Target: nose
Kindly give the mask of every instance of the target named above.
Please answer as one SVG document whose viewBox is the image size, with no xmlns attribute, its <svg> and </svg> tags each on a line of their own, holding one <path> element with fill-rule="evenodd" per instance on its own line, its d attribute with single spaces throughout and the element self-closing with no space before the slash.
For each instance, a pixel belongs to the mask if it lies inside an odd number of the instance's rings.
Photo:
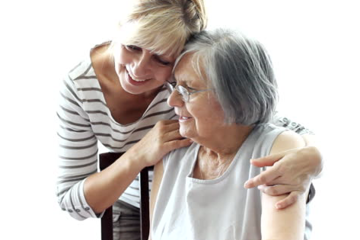
<svg viewBox="0 0 360 240">
<path fill-rule="evenodd" d="M 145 51 L 142 51 L 141 55 L 138 56 L 138 58 L 134 59 L 134 62 L 132 72 L 135 76 L 135 77 L 142 78 L 147 78 L 151 71 L 151 65 L 150 67 L 151 61 L 151 55 L 148 51 L 144 50 Z"/>
<path fill-rule="evenodd" d="M 168 105 L 172 107 L 181 107 L 185 104 L 184 103 L 183 99 L 181 95 L 178 91 L 174 89 L 170 95 L 167 100 Z"/>
</svg>

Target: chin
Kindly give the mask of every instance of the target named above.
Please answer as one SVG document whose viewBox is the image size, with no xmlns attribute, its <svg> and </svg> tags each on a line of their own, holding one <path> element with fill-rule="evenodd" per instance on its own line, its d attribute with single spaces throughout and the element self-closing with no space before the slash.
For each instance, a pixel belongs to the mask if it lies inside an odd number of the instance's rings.
<svg viewBox="0 0 360 240">
<path fill-rule="evenodd" d="M 123 83 L 121 83 L 123 90 L 125 90 L 127 93 L 135 95 L 139 95 L 144 93 L 149 90 L 147 89 L 149 88 L 147 88 L 143 86 L 133 86 L 125 82 Z"/>
<path fill-rule="evenodd" d="M 135 89 L 131 87 L 128 87 L 124 86 L 123 89 L 128 93 L 134 95 L 139 95 L 145 92 L 144 90 L 140 89 Z"/>
<path fill-rule="evenodd" d="M 190 139 L 194 140 L 192 139 L 195 137 L 194 134 L 193 135 L 190 131 L 186 131 L 184 128 L 183 130 L 180 126 L 179 132 L 182 137 Z"/>
<path fill-rule="evenodd" d="M 181 129 L 181 128 L 180 126 L 179 132 L 182 137 L 187 138 L 186 133 L 186 132 Z"/>
<path fill-rule="evenodd" d="M 162 85 L 157 85 L 149 83 L 145 84 L 141 86 L 135 86 L 128 83 L 124 83 L 123 88 L 125 91 L 131 94 L 135 95 L 139 95 L 147 93 L 155 93 L 159 92 L 160 89 Z"/>
</svg>

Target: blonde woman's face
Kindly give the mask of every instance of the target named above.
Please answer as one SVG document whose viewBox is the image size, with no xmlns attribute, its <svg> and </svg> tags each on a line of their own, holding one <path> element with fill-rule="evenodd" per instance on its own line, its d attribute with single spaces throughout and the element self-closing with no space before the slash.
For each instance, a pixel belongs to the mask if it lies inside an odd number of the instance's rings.
<svg viewBox="0 0 360 240">
<path fill-rule="evenodd" d="M 169 79 L 173 66 L 175 60 L 175 56 L 159 55 L 153 53 L 148 50 L 138 46 L 118 44 L 115 57 L 115 69 L 121 84 L 124 90 L 132 94 L 142 94 L 156 89 L 165 83 L 165 81 Z"/>
<path fill-rule="evenodd" d="M 115 46 L 114 58 L 115 60 L 115 69 L 121 84 L 124 90 L 132 94 L 142 94 L 155 89 L 164 84 L 166 80 L 168 80 L 171 74 L 174 62 L 177 56 L 165 53 L 166 54 L 159 55 L 141 46 L 133 45 L 125 45 L 118 42 Z M 132 29 L 135 27 L 136 21 L 131 23 L 126 23 L 121 27 L 120 38 L 127 34 L 131 34 Z"/>
</svg>

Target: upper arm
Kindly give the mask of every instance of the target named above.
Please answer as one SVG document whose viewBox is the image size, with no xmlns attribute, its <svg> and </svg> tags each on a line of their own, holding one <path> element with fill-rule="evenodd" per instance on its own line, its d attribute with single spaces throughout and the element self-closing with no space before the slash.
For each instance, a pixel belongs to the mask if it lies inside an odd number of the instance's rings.
<svg viewBox="0 0 360 240">
<path fill-rule="evenodd" d="M 159 188 L 162 180 L 164 169 L 162 160 L 161 160 L 155 165 L 154 170 L 154 175 L 152 185 L 150 201 L 150 226 L 151 226 L 152 218 L 155 205 L 158 193 Z M 151 227 L 149 228 L 151 229 Z M 151 237 L 151 234 L 150 235 Z"/>
<path fill-rule="evenodd" d="M 262 235 L 263 239 L 281 239 L 294 240 L 303 239 L 304 235 L 306 199 L 307 194 L 302 194 L 296 203 L 286 209 L 278 210 L 274 207 L 277 202 L 285 198 L 288 195 L 272 196 L 266 194 L 262 194 L 262 214 L 261 221 Z M 287 130 L 278 136 L 273 145 L 271 152 L 272 154 L 291 149 L 304 147 L 305 143 L 302 137 L 295 133 Z"/>
<path fill-rule="evenodd" d="M 316 146 L 317 144 L 317 139 L 315 135 L 311 134 L 306 134 L 302 135 L 302 136 L 305 142 L 306 146 Z"/>
<path fill-rule="evenodd" d="M 299 135 L 294 132 L 290 131 L 284 131 L 276 138 L 273 144 L 270 154 L 273 154 L 292 149 L 296 148 L 300 148 L 305 146 L 305 142 L 303 138 Z"/>
</svg>

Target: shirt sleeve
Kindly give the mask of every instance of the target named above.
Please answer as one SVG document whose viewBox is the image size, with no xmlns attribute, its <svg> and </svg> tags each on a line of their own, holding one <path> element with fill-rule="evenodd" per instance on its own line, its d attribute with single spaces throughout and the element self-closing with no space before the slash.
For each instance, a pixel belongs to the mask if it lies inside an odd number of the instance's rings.
<svg viewBox="0 0 360 240">
<path fill-rule="evenodd" d="M 95 218 L 102 216 L 96 214 L 87 203 L 84 194 L 84 182 L 87 177 L 97 172 L 97 157 L 98 149 L 96 136 L 92 130 L 89 118 L 86 112 L 82 109 L 83 100 L 79 97 L 73 80 L 67 77 L 63 82 L 60 92 L 58 109 L 57 110 L 58 124 L 58 129 L 57 133 L 59 146 L 58 147 L 58 173 L 57 177 L 56 190 L 59 205 L 63 211 L 67 211 L 70 215 L 76 219 L 81 220 L 91 217 Z"/>
<path fill-rule="evenodd" d="M 276 113 L 273 118 L 271 122 L 272 123 L 277 126 L 286 128 L 297 133 L 301 135 L 308 134 L 314 135 L 314 133 L 309 129 L 304 126 L 285 117 L 280 115 L 281 114 Z"/>
</svg>

